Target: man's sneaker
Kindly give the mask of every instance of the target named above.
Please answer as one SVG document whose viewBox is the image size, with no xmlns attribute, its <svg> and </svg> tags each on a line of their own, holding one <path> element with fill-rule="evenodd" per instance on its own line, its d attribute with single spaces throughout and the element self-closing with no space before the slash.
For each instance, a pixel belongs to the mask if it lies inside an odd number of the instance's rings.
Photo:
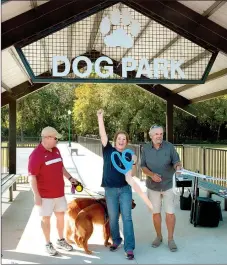
<svg viewBox="0 0 227 265">
<path fill-rule="evenodd" d="M 168 241 L 168 246 L 171 252 L 176 252 L 177 251 L 177 247 L 175 242 L 173 239 Z"/>
<path fill-rule="evenodd" d="M 126 258 L 129 260 L 133 260 L 134 258 L 134 256 L 133 251 L 127 251 L 126 254 Z"/>
<path fill-rule="evenodd" d="M 64 238 L 62 239 L 58 239 L 56 244 L 57 248 L 58 248 L 68 251 L 72 251 L 73 249 L 73 247 L 69 244 L 68 244 Z"/>
<path fill-rule="evenodd" d="M 109 250 L 113 252 L 119 249 L 117 248 L 120 248 L 121 244 L 117 245 L 118 244 L 112 244 L 109 248 Z"/>
<path fill-rule="evenodd" d="M 51 242 L 47 243 L 49 244 L 46 244 L 46 250 L 47 252 L 50 256 L 54 256 L 58 254 L 58 253 L 54 247 L 53 246 Z"/>
</svg>

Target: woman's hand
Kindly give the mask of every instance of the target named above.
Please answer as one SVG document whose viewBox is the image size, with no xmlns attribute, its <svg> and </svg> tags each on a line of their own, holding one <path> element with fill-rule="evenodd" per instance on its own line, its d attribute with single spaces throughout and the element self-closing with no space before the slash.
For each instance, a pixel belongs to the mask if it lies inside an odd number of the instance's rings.
<svg viewBox="0 0 227 265">
<path fill-rule="evenodd" d="M 99 109 L 97 112 L 97 116 L 99 117 L 103 117 L 104 113 L 104 110 L 103 109 Z"/>
<path fill-rule="evenodd" d="M 99 109 L 97 112 L 98 122 L 99 129 L 99 133 L 101 140 L 103 146 L 105 147 L 107 144 L 108 140 L 107 135 L 105 130 L 104 119 L 103 120 L 104 113 L 103 109 Z"/>
</svg>

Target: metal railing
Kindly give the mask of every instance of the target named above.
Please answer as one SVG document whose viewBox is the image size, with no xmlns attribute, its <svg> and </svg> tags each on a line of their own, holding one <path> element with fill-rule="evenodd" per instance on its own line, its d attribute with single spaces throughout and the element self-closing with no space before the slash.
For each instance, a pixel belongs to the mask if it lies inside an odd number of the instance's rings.
<svg viewBox="0 0 227 265">
<path fill-rule="evenodd" d="M 86 148 L 99 156 L 103 157 L 102 156 L 102 148 L 101 141 L 98 139 L 89 138 L 85 137 L 78 136 L 78 143 L 85 147 Z"/>
<path fill-rule="evenodd" d="M 202 174 L 225 180 L 227 180 L 227 150 L 214 148 L 202 147 L 198 146 L 182 145 L 175 145 L 176 148 L 179 154 L 184 168 L 193 171 L 198 171 Z M 227 182 L 219 180 L 214 180 L 211 182 L 222 186 L 227 187 Z"/>
<path fill-rule="evenodd" d="M 19 178 L 18 176 L 16 183 L 19 184 L 25 184 L 29 183 L 29 181 L 28 176 L 20 176 Z"/>
<path fill-rule="evenodd" d="M 199 146 L 183 145 L 174 145 L 180 157 L 182 164 L 185 169 L 190 170 L 195 172 L 199 171 L 202 174 L 207 175 L 225 180 L 227 179 L 227 150 L 218 149 L 212 148 L 207 148 Z M 91 138 L 84 137 L 78 136 L 78 143 L 82 145 L 91 151 L 98 155 L 102 157 L 102 146 L 100 140 Z M 134 151 L 137 156 L 138 160 L 138 165 L 140 165 L 141 159 L 141 149 L 142 145 L 130 144 L 127 146 Z M 137 168 L 137 177 L 141 180 L 145 178 L 145 177 L 141 170 L 139 166 Z M 213 182 L 224 187 L 227 187 L 227 181 L 215 180 L 211 182 Z"/>
<path fill-rule="evenodd" d="M 9 155 L 8 142 L 2 142 L 1 151 L 1 173 L 8 173 L 9 171 Z M 17 143 L 17 148 L 34 148 L 39 144 L 37 143 L 27 143 L 29 142 L 22 143 L 18 142 L 20 143 Z"/>
<path fill-rule="evenodd" d="M 16 147 L 19 148 L 35 148 L 38 144 L 39 143 L 33 142 L 17 142 Z M 2 144 L 1 148 L 6 147 L 4 148 L 8 148 L 8 142 L 2 142 Z"/>
<path fill-rule="evenodd" d="M 16 139 L 17 143 L 20 142 L 24 143 L 27 142 L 31 143 L 32 142 L 38 143 L 40 141 L 41 137 L 39 136 L 27 136 L 23 137 L 17 136 Z M 1 139 L 2 142 L 8 142 L 9 138 L 8 140 L 8 137 L 2 136 Z"/>
</svg>

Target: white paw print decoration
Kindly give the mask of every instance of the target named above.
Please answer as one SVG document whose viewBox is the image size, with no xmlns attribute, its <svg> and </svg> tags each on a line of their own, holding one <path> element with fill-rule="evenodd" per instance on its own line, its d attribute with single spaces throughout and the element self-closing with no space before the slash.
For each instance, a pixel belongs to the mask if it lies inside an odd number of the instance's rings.
<svg viewBox="0 0 227 265">
<path fill-rule="evenodd" d="M 116 10 L 113 10 L 110 14 L 110 18 L 106 16 L 102 20 L 100 27 L 101 32 L 104 37 L 104 42 L 107 47 L 113 47 L 132 48 L 134 43 L 134 37 L 137 37 L 140 31 L 140 23 L 132 18 L 131 14 L 128 10 L 124 9 L 120 12 L 117 8 Z M 111 25 L 118 26 L 120 26 L 116 29 L 114 29 L 111 33 Z M 130 34 L 128 34 L 126 30 L 122 27 L 124 26 L 128 26 Z"/>
</svg>

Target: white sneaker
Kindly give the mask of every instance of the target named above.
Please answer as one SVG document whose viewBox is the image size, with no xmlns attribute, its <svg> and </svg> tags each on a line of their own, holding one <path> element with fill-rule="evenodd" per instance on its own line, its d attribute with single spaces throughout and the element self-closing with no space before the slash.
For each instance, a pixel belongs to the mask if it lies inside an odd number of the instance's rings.
<svg viewBox="0 0 227 265">
<path fill-rule="evenodd" d="M 58 239 L 56 245 L 56 247 L 67 251 L 72 251 L 73 249 L 73 247 L 69 244 L 68 244 L 64 238 L 62 239 Z"/>
<path fill-rule="evenodd" d="M 54 248 L 52 243 L 50 242 L 51 243 L 46 244 L 46 249 L 47 253 L 51 256 L 54 256 L 58 254 L 58 253 L 55 248 Z"/>
</svg>

